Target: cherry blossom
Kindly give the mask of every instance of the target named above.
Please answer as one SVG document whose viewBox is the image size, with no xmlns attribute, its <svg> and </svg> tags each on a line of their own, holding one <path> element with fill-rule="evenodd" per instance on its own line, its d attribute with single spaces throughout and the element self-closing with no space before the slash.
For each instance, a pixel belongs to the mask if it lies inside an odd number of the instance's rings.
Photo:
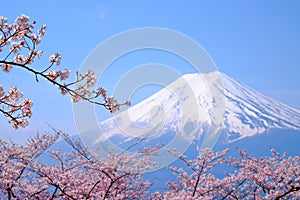
<svg viewBox="0 0 300 200">
<path fill-rule="evenodd" d="M 197 158 L 188 160 L 185 155 L 170 151 L 171 154 L 175 156 L 184 163 L 186 167 L 178 168 L 170 166 L 169 168 L 178 180 L 166 182 L 169 188 L 163 191 L 156 191 L 151 194 L 148 193 L 152 183 L 142 178 L 148 169 L 155 169 L 158 164 L 152 161 L 160 147 L 150 148 L 145 148 L 133 154 L 111 152 L 105 157 L 96 157 L 92 151 L 82 145 L 79 141 L 75 141 L 67 134 L 53 129 L 55 134 L 36 135 L 25 144 L 8 143 L 0 139 L 0 198 L 17 199 L 179 199 L 281 199 L 300 199 L 300 156 L 287 156 L 287 154 L 280 154 L 272 149 L 272 156 L 259 158 L 247 155 L 245 151 L 239 150 L 240 157 L 227 157 L 228 151 L 214 152 L 210 149 L 203 149 Z M 64 151 L 59 148 L 55 149 L 53 145 L 59 138 L 63 138 L 70 148 Z M 223 176 L 215 176 L 213 169 L 220 168 L 226 169 Z"/>
<path fill-rule="evenodd" d="M 43 65 L 46 66 L 42 69 L 32 67 L 33 63 L 38 59 L 42 58 L 43 54 L 43 51 L 38 49 L 37 48 L 46 32 L 46 25 L 42 25 L 40 29 L 36 30 L 35 31 L 36 21 L 31 22 L 28 16 L 22 15 L 15 20 L 15 23 L 9 24 L 7 18 L 0 16 L 0 64 L 3 72 L 8 73 L 15 68 L 20 68 L 24 69 L 28 72 L 34 74 L 37 83 L 41 77 L 59 88 L 62 95 L 70 94 L 72 102 L 85 101 L 102 106 L 107 109 L 112 113 L 120 109 L 120 105 L 130 105 L 130 102 L 120 103 L 113 97 L 107 98 L 106 92 L 103 88 L 94 89 L 96 85 L 97 81 L 93 71 L 89 69 L 84 75 L 76 71 L 76 80 L 72 82 L 66 82 L 70 75 L 70 70 L 66 69 L 61 70 L 52 68 L 54 65 L 59 66 L 62 60 L 62 56 L 59 52 L 55 52 L 53 55 L 49 56 L 49 63 Z M 6 102 L 9 98 L 9 91 L 6 97 L 0 99 L 0 105 L 1 103 L 0 112 L 9 119 L 9 123 L 12 123 L 16 130 L 19 126 L 24 127 L 28 124 L 28 118 L 33 114 L 27 109 L 31 109 L 32 102 L 25 100 L 22 104 L 14 105 L 17 101 Z M 25 105 L 27 112 L 19 114 L 15 111 L 19 110 L 23 110 Z"/>
<path fill-rule="evenodd" d="M 19 126 L 24 127 L 28 126 L 28 120 L 32 115 L 31 108 L 33 104 L 32 101 L 28 99 L 24 99 L 21 101 L 22 96 L 23 98 L 23 94 L 15 87 L 10 88 L 10 90 L 6 93 L 4 92 L 3 87 L 0 86 L 0 104 L 2 104 L 6 106 L 2 108 L 0 108 L 0 110 L 4 115 L 5 116 L 9 118 L 8 122 L 12 124 L 15 129 L 18 129 Z"/>
<path fill-rule="evenodd" d="M 78 141 L 74 141 L 66 134 L 59 131 L 54 134 L 38 135 L 34 138 L 28 141 L 27 145 L 18 145 L 14 143 L 6 143 L 0 139 L 0 195 L 1 199 L 5 198 L 12 199 L 146 199 L 147 191 L 151 184 L 142 178 L 142 176 L 146 170 L 156 167 L 155 163 L 151 161 L 157 150 L 147 151 L 152 153 L 134 154 L 135 155 L 124 154 L 118 155 L 112 151 L 106 158 L 97 158 L 92 154 Z M 73 148 L 68 152 L 63 152 L 59 149 L 54 150 L 50 148 L 60 137 L 64 138 L 68 144 Z M 46 164 L 39 161 L 40 156 L 48 156 L 47 159 L 50 163 Z"/>
<path fill-rule="evenodd" d="M 12 70 L 12 65 L 10 64 L 3 64 L 2 66 L 2 70 L 7 73 L 10 72 L 11 68 Z"/>
<path fill-rule="evenodd" d="M 214 153 L 211 149 L 203 149 L 200 155 L 195 159 L 191 160 L 187 160 L 185 156 L 181 154 L 176 154 L 176 152 L 170 152 L 175 156 L 184 162 L 187 168 L 180 168 L 170 167 L 170 170 L 177 176 L 177 181 L 168 182 L 169 190 L 161 192 L 157 191 L 151 195 L 151 199 L 239 199 L 298 199 L 300 196 L 300 156 L 289 157 L 285 154 L 281 155 L 272 149 L 272 156 L 259 158 L 248 156 L 245 151 L 238 150 L 240 154 L 240 158 L 225 158 L 228 150 Z M 228 169 L 224 173 L 224 178 L 217 178 L 212 171 L 216 167 Z M 229 170 L 231 166 L 234 169 Z"/>
</svg>

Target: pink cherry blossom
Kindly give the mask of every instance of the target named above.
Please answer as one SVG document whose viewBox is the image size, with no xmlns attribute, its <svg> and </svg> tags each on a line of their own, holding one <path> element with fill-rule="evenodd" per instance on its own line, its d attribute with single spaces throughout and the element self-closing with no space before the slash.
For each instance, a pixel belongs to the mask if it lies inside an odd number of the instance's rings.
<svg viewBox="0 0 300 200">
<path fill-rule="evenodd" d="M 50 82 L 60 90 L 61 94 L 69 94 L 74 103 L 82 100 L 90 102 L 90 103 L 102 106 L 112 112 L 119 110 L 121 105 L 130 105 L 128 101 L 124 103 L 120 103 L 112 98 L 108 99 L 106 96 L 106 91 L 93 88 L 97 81 L 97 79 L 93 71 L 89 69 L 84 75 L 76 71 L 76 80 L 73 82 L 66 82 L 70 75 L 70 71 L 67 69 L 62 70 L 56 69 L 52 69 L 54 65 L 60 66 L 62 57 L 61 54 L 57 52 L 49 57 L 49 65 L 46 64 L 43 70 L 40 70 L 41 63 L 39 64 L 37 69 L 32 66 L 35 62 L 36 59 L 41 59 L 43 55 L 43 51 L 36 48 L 46 32 L 46 25 L 42 25 L 41 28 L 35 31 L 36 21 L 31 22 L 29 17 L 21 14 L 15 21 L 15 23 L 9 24 L 7 19 L 0 15 L 0 53 L 5 54 L 0 62 L 1 67 L 4 72 L 9 73 L 13 68 L 21 68 L 30 73 L 34 74 L 37 82 L 41 78 Z M 0 101 L 1 106 L 0 111 L 5 117 L 9 118 L 9 123 L 12 123 L 14 128 L 23 127 L 28 124 L 29 111 L 19 115 L 17 111 L 22 109 L 19 104 L 13 105 L 20 102 L 9 100 L 11 94 L 8 92 L 6 97 Z M 8 51 L 5 53 L 4 48 Z"/>
<path fill-rule="evenodd" d="M 59 76 L 61 81 L 65 80 L 69 77 L 70 71 L 67 69 L 63 70 L 58 71 L 58 76 Z"/>
<path fill-rule="evenodd" d="M 200 156 L 192 160 L 187 160 L 185 156 L 174 152 L 169 151 L 186 165 L 186 169 L 170 167 L 170 169 L 177 178 L 177 181 L 171 181 L 167 183 L 169 190 L 153 193 L 150 199 L 237 199 L 296 199 L 300 197 L 300 156 L 287 157 L 287 154 L 280 155 L 276 151 L 272 150 L 272 157 L 265 157 L 261 158 L 248 156 L 245 151 L 239 150 L 240 158 L 224 158 L 228 151 L 214 152 L 210 149 L 203 149 Z M 214 176 L 212 170 L 217 167 L 226 166 L 232 166 L 235 170 L 232 172 L 224 172 L 224 178 L 218 178 Z"/>
<path fill-rule="evenodd" d="M 60 65 L 61 59 L 62 58 L 60 54 L 61 53 L 56 52 L 56 53 L 52 55 L 49 57 L 49 61 L 52 63 L 56 63 L 56 65 Z"/>
<path fill-rule="evenodd" d="M 51 80 L 55 81 L 56 79 L 59 75 L 57 72 L 58 71 L 52 70 L 50 71 L 49 71 L 47 75 Z"/>
<path fill-rule="evenodd" d="M 74 141 L 66 134 L 61 132 L 57 132 L 53 135 L 38 135 L 32 139 L 25 145 L 10 144 L 0 140 L 0 171 L 0 198 L 29 199 L 146 199 L 147 191 L 151 184 L 142 178 L 145 170 L 155 168 L 156 164 L 152 162 L 153 154 L 138 154 L 130 155 L 125 153 L 120 155 L 110 152 L 106 158 L 96 158 L 84 147 L 78 141 Z M 48 150 L 59 138 L 60 135 L 70 145 L 71 151 L 67 152 L 63 152 L 59 149 L 54 149 Z M 41 163 L 38 158 L 42 155 L 48 159 L 52 161 L 49 164 Z"/>
<path fill-rule="evenodd" d="M 159 147 L 151 148 L 146 148 L 132 155 L 124 153 L 118 154 L 111 152 L 105 157 L 96 157 L 85 147 L 79 141 L 75 141 L 67 134 L 53 129 L 55 134 L 36 135 L 25 144 L 20 145 L 13 143 L 8 143 L 0 139 L 0 198 L 17 199 L 153 199 L 157 200 L 164 199 L 188 199 L 193 200 L 206 199 L 300 199 L 300 156 L 289 157 L 285 154 L 279 154 L 273 150 L 272 156 L 259 158 L 246 155 L 245 151 L 239 150 L 241 156 L 236 158 L 226 157 L 228 150 L 214 152 L 210 149 L 203 149 L 200 155 L 194 159 L 187 160 L 185 156 L 172 151 L 169 152 L 178 158 L 187 166 L 183 168 L 169 167 L 178 180 L 167 182 L 169 189 L 155 191 L 151 194 L 147 193 L 152 183 L 144 179 L 143 175 L 147 170 L 156 168 L 157 164 L 151 160 L 156 156 Z M 72 149 L 64 153 L 61 149 L 50 148 L 61 136 Z M 224 172 L 224 177 L 217 177 L 213 175 L 213 170 L 217 167 L 222 167 L 223 165 L 235 167 L 231 172 Z M 49 161 L 46 163 L 41 161 L 40 156 Z"/>
<path fill-rule="evenodd" d="M 6 63 L 2 64 L 2 70 L 7 73 L 9 73 L 12 68 L 12 64 L 9 64 Z"/>
</svg>

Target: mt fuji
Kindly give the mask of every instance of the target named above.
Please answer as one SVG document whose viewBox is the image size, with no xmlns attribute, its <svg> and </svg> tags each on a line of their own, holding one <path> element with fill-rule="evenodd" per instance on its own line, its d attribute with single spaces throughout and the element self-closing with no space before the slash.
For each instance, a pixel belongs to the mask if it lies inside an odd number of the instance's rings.
<svg viewBox="0 0 300 200">
<path fill-rule="evenodd" d="M 214 98 L 211 90 L 208 85 L 207 80 L 213 80 L 220 79 L 222 88 L 217 87 L 219 100 L 224 108 L 218 110 L 222 113 L 222 124 L 220 128 L 224 139 L 228 142 L 234 142 L 249 137 L 264 133 L 271 129 L 294 130 L 300 130 L 300 111 L 296 109 L 292 108 L 269 97 L 236 81 L 225 74 L 216 72 L 205 74 L 196 73 L 184 75 L 163 89 L 136 105 L 118 114 L 111 118 L 101 122 L 99 125 L 104 133 L 95 141 L 99 142 L 107 139 L 122 138 L 119 142 L 125 144 L 135 138 L 142 138 L 146 140 L 154 140 L 159 138 L 166 142 L 166 135 L 171 135 L 182 131 L 181 135 L 187 139 L 191 137 L 195 140 L 200 139 L 213 123 L 213 104 Z"/>
<path fill-rule="evenodd" d="M 99 128 L 95 131 L 88 131 L 81 138 L 86 145 L 99 147 L 99 143 L 106 150 L 112 147 L 120 152 L 135 152 L 140 148 L 162 145 L 154 160 L 158 162 L 159 166 L 157 170 L 147 173 L 145 177 L 156 181 L 154 191 L 165 188 L 164 183 L 173 175 L 167 170 L 167 166 L 187 167 L 174 157 L 165 151 L 169 149 L 174 149 L 178 152 L 185 154 L 188 158 L 193 159 L 199 155 L 199 148 L 209 147 L 217 151 L 229 148 L 229 156 L 238 157 L 237 148 L 246 150 L 249 155 L 260 156 L 269 156 L 271 147 L 280 153 L 287 152 L 291 155 L 299 155 L 300 127 L 300 111 L 284 104 L 234 80 L 226 74 L 215 71 L 204 74 L 197 73 L 184 75 L 143 101 L 129 108 L 98 124 Z M 215 173 L 221 175 L 225 169 L 219 169 Z"/>
<path fill-rule="evenodd" d="M 200 148 L 214 148 L 215 150 L 230 149 L 240 148 L 257 155 L 265 155 L 270 153 L 270 148 L 274 148 L 279 152 L 287 151 L 293 154 L 299 154 L 300 128 L 300 111 L 286 105 L 236 81 L 225 74 L 216 71 L 204 74 L 200 73 L 186 74 L 182 76 L 156 93 L 139 103 L 129 108 L 98 124 L 96 129 L 87 130 L 79 135 L 84 144 L 92 148 L 96 148 L 100 156 L 111 150 L 121 153 L 126 151 L 133 153 L 145 147 L 161 146 L 157 156 L 157 160 L 162 168 L 174 163 L 177 159 L 166 152 L 169 148 L 196 158 Z"/>
</svg>

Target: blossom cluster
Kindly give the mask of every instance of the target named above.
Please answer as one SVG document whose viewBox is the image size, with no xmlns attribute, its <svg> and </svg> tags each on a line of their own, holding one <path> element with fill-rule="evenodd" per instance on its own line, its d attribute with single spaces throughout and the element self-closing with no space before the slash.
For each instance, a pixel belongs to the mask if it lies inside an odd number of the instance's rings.
<svg viewBox="0 0 300 200">
<path fill-rule="evenodd" d="M 187 160 L 185 155 L 179 154 L 175 152 L 170 152 L 184 162 L 187 168 L 180 168 L 170 167 L 170 169 L 178 180 L 168 182 L 169 189 L 161 192 L 154 192 L 150 198 L 154 200 L 169 199 L 189 199 L 193 200 L 200 199 L 300 199 L 300 156 L 289 157 L 285 154 L 281 155 L 272 149 L 272 156 L 260 158 L 247 155 L 245 151 L 238 150 L 241 156 L 237 158 L 224 158 L 228 152 L 228 149 L 223 151 L 214 153 L 211 149 L 203 149 L 200 155 L 195 159 Z M 217 169 L 222 170 L 227 169 L 222 178 L 216 177 L 212 171 Z"/>
<path fill-rule="evenodd" d="M 15 20 L 15 23 L 9 24 L 7 18 L 0 16 L 0 55 L 4 54 L 0 59 L 0 66 L 3 72 L 8 73 L 15 67 L 24 69 L 28 72 L 34 74 L 37 82 L 41 77 L 58 87 L 62 95 L 68 94 L 71 96 L 71 100 L 75 103 L 81 100 L 87 101 L 94 104 L 99 105 L 104 107 L 112 113 L 120 109 L 120 106 L 125 105 L 130 105 L 129 100 L 124 103 L 119 103 L 115 97 L 107 97 L 106 91 L 102 88 L 94 89 L 96 85 L 97 81 L 93 71 L 89 70 L 84 75 L 76 71 L 76 80 L 73 82 L 66 82 L 70 75 L 70 70 L 66 69 L 59 70 L 53 69 L 53 65 L 60 66 L 62 58 L 61 54 L 57 52 L 49 57 L 49 63 L 42 69 L 37 69 L 31 66 L 36 60 L 42 58 L 43 54 L 43 51 L 37 49 L 37 48 L 46 32 L 46 25 L 42 25 L 41 28 L 35 31 L 36 21 L 30 22 L 29 17 L 22 15 Z M 23 100 L 22 105 L 18 104 L 14 105 L 17 101 L 6 102 L 6 99 L 11 98 L 7 96 L 0 101 L 0 106 L 1 105 L 0 112 L 6 116 L 13 125 L 16 130 L 19 126 L 24 127 L 28 124 L 28 119 L 32 114 L 30 109 L 32 105 L 31 101 L 27 99 Z M 17 114 L 16 110 L 23 110 L 25 109 L 28 111 Z M 9 90 L 15 90 L 15 87 Z"/>
<path fill-rule="evenodd" d="M 200 155 L 194 159 L 188 160 L 186 156 L 169 151 L 185 164 L 185 168 L 170 167 L 177 180 L 167 182 L 168 189 L 149 193 L 152 183 L 143 178 L 145 171 L 154 169 L 158 166 L 153 160 L 158 151 L 158 147 L 152 148 L 146 148 L 132 155 L 124 153 L 118 154 L 111 152 L 105 157 L 95 157 L 92 151 L 81 145 L 80 141 L 75 141 L 65 133 L 56 130 L 55 134 L 38 135 L 26 144 L 21 145 L 5 142 L 0 139 L 0 198 L 17 199 L 147 199 L 155 200 L 170 199 L 180 200 L 185 199 L 193 200 L 204 199 L 300 199 L 300 156 L 289 157 L 285 154 L 280 154 L 272 149 L 272 156 L 259 158 L 247 155 L 245 151 L 239 150 L 240 157 L 227 157 L 228 149 L 216 153 L 209 149 L 203 149 Z M 72 147 L 65 152 L 58 148 L 54 149 L 53 145 L 61 137 Z M 213 170 L 226 170 L 223 176 L 215 176 Z M 47 160 L 47 163 L 42 163 L 41 160 Z M 229 170 L 232 166 L 234 170 Z"/>
<path fill-rule="evenodd" d="M 20 99 L 22 98 L 23 94 L 15 87 L 11 87 L 9 91 L 6 94 L 2 86 L 0 86 L 0 104 L 5 105 L 5 107 L 1 108 L 0 109 L 0 110 L 4 115 L 5 116 L 9 118 L 9 123 L 11 123 L 16 130 L 19 126 L 24 127 L 28 126 L 28 120 L 32 115 L 32 109 L 31 111 L 32 105 L 32 101 L 28 99 L 23 99 L 21 102 Z"/>
<path fill-rule="evenodd" d="M 14 65 L 28 65 L 33 63 L 36 57 L 40 59 L 42 55 L 42 51 L 36 50 L 36 46 L 41 43 L 41 38 L 45 35 L 46 25 L 42 25 L 42 26 L 38 31 L 37 35 L 33 33 L 35 26 L 36 22 L 30 22 L 29 17 L 22 15 L 15 20 L 15 23 L 9 24 L 7 18 L 0 16 L 0 28 L 2 35 L 0 35 L 0 53 L 6 51 L 8 52 L 2 61 L 2 71 L 9 72 Z"/>
<path fill-rule="evenodd" d="M 119 155 L 112 152 L 105 158 L 96 158 L 84 147 L 79 142 L 73 141 L 68 135 L 58 132 L 53 135 L 48 134 L 44 135 L 38 135 L 32 139 L 25 145 L 10 144 L 0 140 L 0 198 L 17 199 L 144 199 L 150 186 L 149 182 L 144 180 L 142 176 L 145 170 L 156 166 L 152 162 L 152 155 L 143 155 L 143 156 L 124 154 Z M 65 138 L 71 145 L 71 150 L 67 152 L 63 152 L 59 149 L 54 149 L 50 147 L 59 139 L 59 135 Z M 39 157 L 42 156 L 47 159 L 49 164 L 41 163 Z"/>
</svg>

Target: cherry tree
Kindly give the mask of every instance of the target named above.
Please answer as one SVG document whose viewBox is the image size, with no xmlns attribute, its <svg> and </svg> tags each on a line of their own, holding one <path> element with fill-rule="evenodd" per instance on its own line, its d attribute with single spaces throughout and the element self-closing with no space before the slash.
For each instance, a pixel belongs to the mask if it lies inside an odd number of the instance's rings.
<svg viewBox="0 0 300 200">
<path fill-rule="evenodd" d="M 77 141 L 73 140 L 65 133 L 56 130 L 54 134 L 37 135 L 25 144 L 21 145 L 0 140 L 0 198 L 15 199 L 148 199 L 251 199 L 300 199 L 300 156 L 289 157 L 285 154 L 280 154 L 272 149 L 272 156 L 259 158 L 247 155 L 245 151 L 239 150 L 240 157 L 234 158 L 227 156 L 228 149 L 220 152 L 214 152 L 210 149 L 203 149 L 200 156 L 191 160 L 186 159 L 186 155 L 178 154 L 174 151 L 169 151 L 187 166 L 183 168 L 169 167 L 178 180 L 168 182 L 169 189 L 148 194 L 151 183 L 143 178 L 143 174 L 150 169 L 154 169 L 158 166 L 152 160 L 160 147 L 146 148 L 132 155 L 124 153 L 118 154 L 111 152 L 105 157 L 98 157 L 90 150 Z M 52 146 L 59 138 L 63 138 L 71 148 L 66 152 Z M 213 170 L 220 167 L 227 170 L 222 177 L 214 175 Z"/>
<path fill-rule="evenodd" d="M 195 159 L 191 160 L 187 160 L 185 155 L 177 154 L 173 150 L 172 154 L 184 162 L 187 167 L 178 169 L 170 166 L 170 170 L 177 176 L 177 181 L 168 182 L 169 190 L 161 192 L 156 192 L 152 194 L 151 199 L 239 199 L 296 199 L 300 198 L 300 156 L 288 157 L 286 153 L 282 155 L 271 149 L 272 156 L 260 158 L 247 155 L 245 151 L 239 150 L 240 157 L 236 158 L 225 158 L 228 151 L 227 149 L 223 151 L 214 153 L 211 149 L 203 149 L 200 155 Z M 224 177 L 220 178 L 216 177 L 212 171 L 218 166 L 220 169 L 220 166 L 231 171 L 228 167 L 232 167 L 235 169 L 233 173 L 225 172 Z"/>
<path fill-rule="evenodd" d="M 266 157 L 260 158 L 248 156 L 245 151 L 239 150 L 240 158 L 232 158 L 228 160 L 229 165 L 238 168 L 233 175 L 229 176 L 223 180 L 223 181 L 231 186 L 224 187 L 223 190 L 225 196 L 230 197 L 230 199 L 296 199 L 300 198 L 300 156 L 287 156 L 287 152 L 281 155 L 273 149 L 271 150 L 272 156 L 270 157 Z"/>
<path fill-rule="evenodd" d="M 78 141 L 74 141 L 66 134 L 58 131 L 54 134 L 37 135 L 25 145 L 19 145 L 12 142 L 8 143 L 0 140 L 0 195 L 1 199 L 5 198 L 12 199 L 141 199 L 146 198 L 147 190 L 151 185 L 148 181 L 145 181 L 142 177 L 145 171 L 156 167 L 155 163 L 151 161 L 158 148 L 151 149 L 147 148 L 133 155 L 125 154 L 117 154 L 112 152 L 106 157 L 100 158 L 95 156 Z M 63 152 L 59 149 L 49 149 L 60 137 L 64 138 L 71 148 L 71 151 Z M 44 156 L 41 160 L 39 156 Z M 44 162 L 39 161 L 44 160 Z"/>
<path fill-rule="evenodd" d="M 221 164 L 225 162 L 224 156 L 228 153 L 228 149 L 220 152 L 215 153 L 210 149 L 203 149 L 200 156 L 195 159 L 187 160 L 185 155 L 181 154 L 177 154 L 175 150 L 173 151 L 168 151 L 175 156 L 183 162 L 186 166 L 186 168 L 169 167 L 169 170 L 174 174 L 178 181 L 171 181 L 167 182 L 168 187 L 169 185 L 169 190 L 162 192 L 156 192 L 152 194 L 151 199 L 211 199 L 219 197 L 219 191 L 218 189 L 222 183 L 219 179 L 214 176 L 211 171 L 214 167 Z"/>
<path fill-rule="evenodd" d="M 57 52 L 49 57 L 49 63 L 44 65 L 43 69 L 32 67 L 43 55 L 43 51 L 38 49 L 38 46 L 41 42 L 46 32 L 46 25 L 42 25 L 40 29 L 36 30 L 35 31 L 36 21 L 31 22 L 28 16 L 22 15 L 16 19 L 14 23 L 9 24 L 7 18 L 0 16 L 0 65 L 3 72 L 8 73 L 15 68 L 20 68 L 34 75 L 37 82 L 41 79 L 43 79 L 58 87 L 62 95 L 69 94 L 73 102 L 84 100 L 97 105 L 103 106 L 111 112 L 119 110 L 121 105 L 130 105 L 130 101 L 120 104 L 114 97 L 108 97 L 105 89 L 101 88 L 93 89 L 97 81 L 93 71 L 89 70 L 84 74 L 76 73 L 76 79 L 72 82 L 66 82 L 71 72 L 67 69 L 56 70 L 52 68 L 61 64 L 62 56 Z M 28 124 L 28 120 L 32 115 L 31 109 L 33 104 L 31 100 L 27 98 L 22 99 L 23 95 L 15 86 L 11 88 L 6 92 L 0 84 L 0 111 L 4 116 L 8 118 L 8 122 L 12 124 L 15 129 L 19 127 L 26 127 Z"/>
</svg>

